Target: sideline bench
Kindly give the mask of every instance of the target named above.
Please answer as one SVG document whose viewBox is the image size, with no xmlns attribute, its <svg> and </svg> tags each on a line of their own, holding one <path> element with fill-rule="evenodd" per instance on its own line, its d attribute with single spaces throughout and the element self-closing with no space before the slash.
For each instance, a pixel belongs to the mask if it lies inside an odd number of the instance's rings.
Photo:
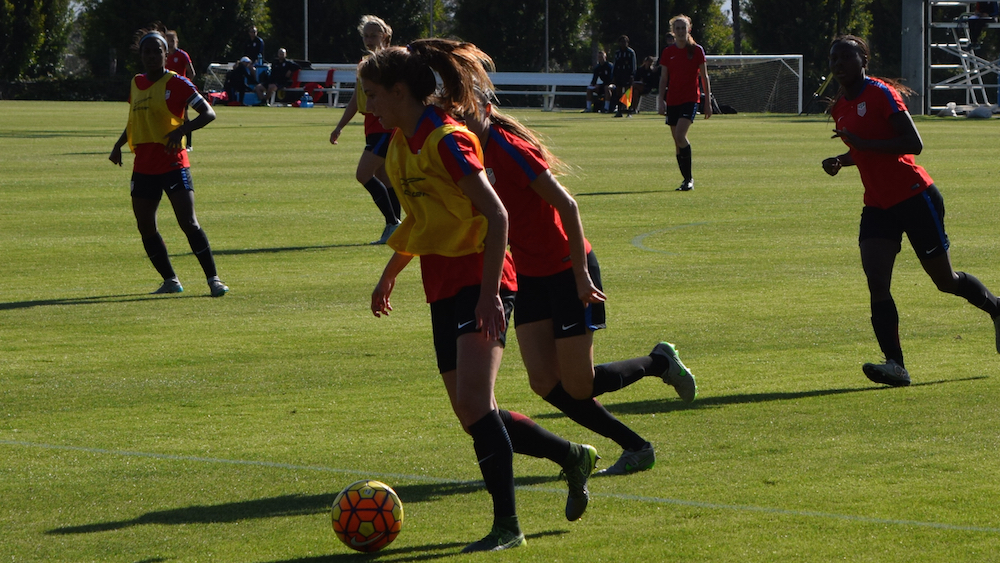
<svg viewBox="0 0 1000 563">
<path fill-rule="evenodd" d="M 552 111 L 555 107 L 555 96 L 585 96 L 593 75 L 588 73 L 494 72 L 490 74 L 498 95 L 522 95 L 543 97 L 543 111 Z M 284 91 L 301 92 L 308 90 L 314 93 L 315 103 L 319 103 L 323 94 L 327 95 L 326 103 L 328 107 L 341 107 L 340 95 L 353 93 L 356 77 L 356 64 L 333 64 L 313 63 L 311 69 L 301 69 L 293 75 L 291 85 Z M 216 84 L 221 89 L 226 74 L 232 67 L 234 63 L 212 63 L 209 67 L 205 88 L 210 90 L 210 83 Z M 274 103 L 274 95 L 269 102 Z"/>
<path fill-rule="evenodd" d="M 565 95 L 586 96 L 586 88 L 591 84 L 592 74 L 588 73 L 548 73 L 526 72 L 496 72 L 490 74 L 498 95 L 541 95 L 543 99 L 543 111 L 553 111 L 555 106 L 555 97 Z M 516 88 L 530 86 L 536 89 Z M 577 88 L 569 91 L 565 88 Z"/>
</svg>

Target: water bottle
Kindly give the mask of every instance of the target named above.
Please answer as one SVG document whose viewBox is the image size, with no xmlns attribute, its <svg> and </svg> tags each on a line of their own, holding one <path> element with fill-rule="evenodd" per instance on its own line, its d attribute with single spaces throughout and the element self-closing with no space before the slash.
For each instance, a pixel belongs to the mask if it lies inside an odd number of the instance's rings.
<svg viewBox="0 0 1000 563">
<path fill-rule="evenodd" d="M 310 92 L 304 92 L 300 100 L 300 107 L 305 108 L 310 108 L 314 107 L 313 101 L 309 93 Z"/>
</svg>

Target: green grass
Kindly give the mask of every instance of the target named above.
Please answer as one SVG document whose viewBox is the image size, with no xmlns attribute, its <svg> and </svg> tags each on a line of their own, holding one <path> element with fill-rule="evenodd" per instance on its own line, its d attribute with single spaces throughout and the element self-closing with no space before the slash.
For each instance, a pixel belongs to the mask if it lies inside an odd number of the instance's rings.
<svg viewBox="0 0 1000 563">
<path fill-rule="evenodd" d="M 186 291 L 178 296 L 149 296 L 159 280 L 144 254 L 130 211 L 127 168 L 112 167 L 106 156 L 126 121 L 124 103 L 0 102 L 0 466 L 0 559 L 14 561 L 176 561 L 271 562 L 472 560 L 456 552 L 486 532 L 492 518 L 470 443 L 452 414 L 434 364 L 428 313 L 415 266 L 402 274 L 389 319 L 374 319 L 367 303 L 389 251 L 364 244 L 381 234 L 381 217 L 353 175 L 364 137 L 358 118 L 334 148 L 327 138 L 341 111 L 219 107 L 219 120 L 196 134 L 192 160 L 198 211 L 231 294 L 213 300 L 167 205 L 160 226 Z M 591 480 L 592 505 L 581 522 L 563 520 L 564 487 L 547 461 L 517 458 L 518 504 L 529 547 L 488 557 L 500 561 L 833 561 L 889 562 L 985 561 L 1000 553 L 1000 518 L 994 501 L 1000 474 L 1000 391 L 993 328 L 985 315 L 960 299 L 937 292 L 906 245 L 897 262 L 894 292 L 901 314 L 901 335 L 914 386 L 884 389 L 866 381 L 859 365 L 881 358 L 868 321 L 867 292 L 855 245 L 862 190 L 855 169 L 830 179 L 818 163 L 844 149 L 823 117 L 741 115 L 699 120 L 692 129 L 696 190 L 677 194 L 678 177 L 666 126 L 654 115 L 618 121 L 605 116 L 527 110 L 513 112 L 548 138 L 553 150 L 577 170 L 563 182 L 578 198 L 588 235 L 601 261 L 610 326 L 596 336 L 597 362 L 646 354 L 659 339 L 671 339 L 698 377 L 701 398 L 689 408 L 655 378 L 600 398 L 610 410 L 657 446 L 656 469 L 633 476 Z M 919 158 L 945 194 L 954 265 L 1000 290 L 996 238 L 1000 203 L 996 121 L 916 119 L 927 149 Z M 354 554 L 334 539 L 327 513 L 335 492 L 362 476 L 386 480 L 398 490 L 406 509 L 405 529 L 394 543 L 373 558 Z M 499 401 L 571 440 L 595 444 L 608 465 L 620 454 L 613 443 L 576 426 L 530 392 L 513 331 L 497 389 Z"/>
</svg>

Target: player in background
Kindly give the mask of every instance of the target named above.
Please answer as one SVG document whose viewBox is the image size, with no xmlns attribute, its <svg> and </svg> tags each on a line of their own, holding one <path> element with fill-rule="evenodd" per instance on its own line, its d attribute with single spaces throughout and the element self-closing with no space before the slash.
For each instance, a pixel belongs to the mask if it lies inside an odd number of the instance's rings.
<svg viewBox="0 0 1000 563">
<path fill-rule="evenodd" d="M 565 167 L 526 126 L 494 108 L 487 93 L 479 91 L 480 116 L 469 114 L 465 120 L 469 129 L 477 135 L 484 150 L 486 174 L 509 214 L 508 238 L 518 280 L 514 319 L 519 345 L 532 390 L 577 423 L 618 443 L 624 451 L 618 462 L 598 474 L 619 475 L 652 468 L 656 460 L 653 446 L 611 414 L 593 397 L 620 388 L 653 374 L 674 387 L 685 402 L 693 402 L 697 392 L 694 377 L 680 360 L 673 345 L 662 341 L 647 356 L 595 366 L 593 362 L 593 332 L 605 327 L 605 309 L 598 262 L 590 244 L 585 237 L 577 203 L 553 175 L 550 166 L 558 172 Z"/>
<path fill-rule="evenodd" d="M 193 81 L 196 74 L 192 61 L 188 53 L 178 48 L 178 39 L 176 31 L 172 30 L 168 30 L 163 34 L 167 41 L 168 47 L 167 59 L 165 68 L 176 73 L 181 76 Z M 190 131 L 186 134 L 186 150 L 190 151 L 192 148 L 192 135 Z M 185 106 L 184 115 L 185 121 L 188 121 L 188 111 Z"/>
<path fill-rule="evenodd" d="M 901 250 L 902 234 L 906 234 L 923 268 L 940 291 L 960 296 L 992 317 L 996 333 L 996 349 L 1000 353 L 1000 308 L 996 297 L 973 275 L 953 270 L 949 253 L 949 240 L 944 228 L 944 204 L 941 194 L 924 168 L 916 164 L 914 156 L 922 152 L 923 143 L 899 92 L 912 93 L 895 82 L 865 75 L 870 55 L 868 46 L 863 39 L 848 34 L 834 39 L 829 54 L 830 70 L 840 86 L 829 111 L 836 123 L 832 138 L 839 138 L 849 147 L 846 153 L 823 160 L 822 167 L 827 174 L 835 176 L 846 166 L 857 166 L 864 188 L 864 206 L 861 217 L 859 241 L 862 264 L 870 290 L 871 321 L 877 340 L 886 359 L 883 364 L 865 363 L 862 370 L 872 382 L 895 386 L 910 385 L 910 376 L 905 367 L 898 333 L 899 315 L 890 291 L 892 273 L 896 256 Z"/>
<path fill-rule="evenodd" d="M 368 56 L 359 66 L 359 77 L 371 111 L 385 127 L 395 129 L 387 152 L 386 169 L 407 216 L 386 243 L 395 250 L 372 294 L 371 310 L 378 318 L 391 312 L 390 296 L 398 275 L 415 256 L 419 256 L 425 294 L 430 306 L 437 363 L 454 411 L 465 430 L 471 436 L 483 478 L 494 504 L 494 521 L 490 534 L 464 548 L 465 552 L 503 550 L 526 544 L 516 512 L 512 460 L 514 451 L 554 460 L 566 470 L 570 490 L 565 511 L 569 521 L 581 517 L 589 499 L 586 484 L 598 456 L 593 447 L 569 442 L 541 428 L 526 416 L 499 409 L 493 393 L 517 283 L 507 248 L 508 215 L 484 173 L 478 138 L 450 116 L 479 113 L 475 87 L 493 90 L 487 71 L 493 67 L 490 58 L 472 44 L 440 39 L 422 39 L 403 47 L 388 47 Z M 444 80 L 439 91 L 435 72 Z"/>
<path fill-rule="evenodd" d="M 679 15 L 671 18 L 670 23 L 675 43 L 666 47 L 662 52 L 659 61 L 662 70 L 659 85 L 657 102 L 659 115 L 666 115 L 666 123 L 670 128 L 675 147 L 676 158 L 683 180 L 677 191 L 691 191 L 694 186 L 692 171 L 692 150 L 687 135 L 697 113 L 702 93 L 699 84 L 704 86 L 704 98 L 708 101 L 702 111 L 706 119 L 711 117 L 711 87 L 707 69 L 705 52 L 690 34 L 692 22 L 687 15 Z"/>
<path fill-rule="evenodd" d="M 212 296 L 220 297 L 230 290 L 219 278 L 209 242 L 195 215 L 193 186 L 188 155 L 181 143 L 188 132 L 202 128 L 216 118 L 215 112 L 190 81 L 164 68 L 168 47 L 162 29 L 155 25 L 148 29 L 138 29 L 132 48 L 139 52 L 145 73 L 136 75 L 132 80 L 129 100 L 130 110 L 126 127 L 112 149 L 109 159 L 114 164 L 122 166 L 122 148 L 127 142 L 135 155 L 131 185 L 132 206 L 144 247 L 150 260 L 164 281 L 155 294 L 180 293 L 183 288 L 173 269 L 167 249 L 157 227 L 157 208 L 164 192 L 170 200 L 179 224 L 202 267 Z M 184 122 L 183 109 L 190 106 L 199 114 L 194 120 Z"/>
<path fill-rule="evenodd" d="M 364 130 L 366 137 L 366 145 L 358 164 L 356 178 L 367 190 L 384 217 L 385 225 L 380 238 L 371 244 L 385 244 L 400 223 L 401 217 L 401 210 L 399 201 L 386 174 L 384 164 L 391 131 L 382 126 L 379 121 L 367 108 L 367 100 L 359 82 L 345 109 L 337 126 L 330 136 L 330 142 L 336 145 L 343 130 L 357 112 L 364 114 Z M 372 15 L 364 15 L 357 29 L 362 37 L 366 49 L 372 54 L 391 45 L 392 28 L 379 17 Z"/>
</svg>

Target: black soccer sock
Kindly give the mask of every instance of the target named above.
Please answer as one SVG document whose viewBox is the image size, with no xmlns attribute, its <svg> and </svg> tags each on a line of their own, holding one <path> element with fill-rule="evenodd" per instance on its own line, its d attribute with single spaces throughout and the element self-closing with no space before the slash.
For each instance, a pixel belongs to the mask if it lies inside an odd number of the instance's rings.
<svg viewBox="0 0 1000 563">
<path fill-rule="evenodd" d="M 512 469 L 513 452 L 511 442 L 498 412 L 494 410 L 469 426 L 468 430 L 474 441 L 474 447 L 486 487 L 493 499 L 495 520 L 516 515 L 513 468 Z"/>
<path fill-rule="evenodd" d="M 386 224 L 393 224 L 398 223 L 398 217 L 393 208 L 387 188 L 377 177 L 371 177 L 364 185 L 385 219 Z"/>
<path fill-rule="evenodd" d="M 520 413 L 499 409 L 498 413 L 506 429 L 515 453 L 548 459 L 561 465 L 569 452 L 570 442 L 556 435 L 539 425 L 529 417 Z"/>
<path fill-rule="evenodd" d="M 887 360 L 895 360 L 900 366 L 904 365 L 902 352 L 899 337 L 899 316 L 894 301 L 890 299 L 871 304 L 871 322 L 880 347 Z"/>
<path fill-rule="evenodd" d="M 963 272 L 957 272 L 958 280 L 958 284 L 954 294 L 964 298 L 971 304 L 988 313 L 992 318 L 996 318 L 1000 313 L 1000 306 L 998 306 L 998 299 L 986 288 L 984 284 L 973 275 Z"/>
<path fill-rule="evenodd" d="M 142 236 L 142 243 L 149 259 L 154 267 L 164 280 L 170 279 L 176 277 L 174 270 L 171 263 L 167 249 L 163 240 L 159 233 L 152 236 Z"/>
<path fill-rule="evenodd" d="M 197 258 L 207 278 L 211 278 L 217 275 L 216 267 L 210 245 L 204 230 L 200 228 L 195 231 L 187 232 L 186 234 L 192 251 Z"/>
<path fill-rule="evenodd" d="M 393 215 L 398 222 L 402 219 L 401 209 L 401 205 L 399 201 L 398 197 L 395 191 L 391 185 L 385 185 L 390 203 L 393 211 Z"/>
<path fill-rule="evenodd" d="M 634 383 L 645 376 L 660 372 L 653 371 L 654 358 L 650 356 L 644 356 L 636 358 L 597 365 L 593 368 L 595 375 L 592 398 L 608 392 L 617 391 Z"/>
<path fill-rule="evenodd" d="M 687 181 L 692 179 L 692 167 L 691 144 L 687 146 L 679 149 L 679 151 L 676 155 L 676 157 L 680 171 L 684 180 Z"/>
<path fill-rule="evenodd" d="M 615 417 L 594 398 L 581 400 L 575 399 L 558 383 L 544 399 L 569 417 L 573 421 L 598 434 L 613 440 L 624 449 L 632 450 L 639 449 L 647 442 Z"/>
</svg>

